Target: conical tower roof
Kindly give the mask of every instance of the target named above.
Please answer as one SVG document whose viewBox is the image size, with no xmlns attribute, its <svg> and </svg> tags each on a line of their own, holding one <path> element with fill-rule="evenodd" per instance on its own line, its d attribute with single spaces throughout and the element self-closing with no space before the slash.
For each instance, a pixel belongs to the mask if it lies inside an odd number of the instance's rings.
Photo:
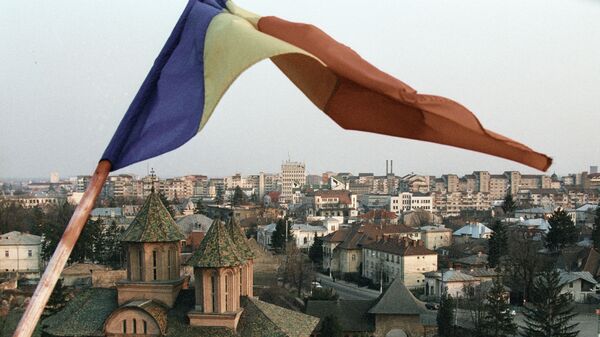
<svg viewBox="0 0 600 337">
<path fill-rule="evenodd" d="M 174 220 L 161 200 L 158 194 L 152 191 L 136 216 L 126 231 L 123 233 L 121 241 L 126 242 L 171 242 L 183 240 L 185 237 L 180 231 Z"/>
<path fill-rule="evenodd" d="M 253 259 L 255 256 L 248 243 L 247 239 L 243 233 L 238 221 L 232 216 L 225 225 L 229 234 L 238 251 L 240 252 L 242 257 L 247 260 L 249 259 Z"/>
<path fill-rule="evenodd" d="M 242 254 L 237 248 L 225 226 L 221 220 L 215 219 L 199 247 L 188 261 L 187 264 L 196 267 L 201 267 L 212 268 L 238 266 L 246 262 Z"/>
<path fill-rule="evenodd" d="M 399 278 L 396 278 L 384 293 L 377 298 L 375 305 L 368 312 L 372 314 L 390 314 L 413 315 L 418 315 L 428 313 L 424 303 L 418 300 L 408 289 Z"/>
</svg>

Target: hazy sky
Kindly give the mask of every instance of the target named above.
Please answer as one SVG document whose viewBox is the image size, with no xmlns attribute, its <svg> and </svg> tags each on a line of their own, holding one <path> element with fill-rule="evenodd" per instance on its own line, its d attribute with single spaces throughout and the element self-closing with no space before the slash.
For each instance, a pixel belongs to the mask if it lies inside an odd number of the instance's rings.
<svg viewBox="0 0 600 337">
<path fill-rule="evenodd" d="M 239 5 L 262 15 L 276 15 L 290 20 L 312 23 L 355 50 L 373 64 L 422 92 L 450 97 L 474 111 L 486 128 L 513 138 L 555 158 L 555 163 L 548 172 L 566 173 L 585 170 L 589 164 L 600 164 L 600 0 L 445 0 L 381 0 L 377 1 L 317 0 L 290 1 L 278 0 L 237 0 Z M 184 7 L 187 0 L 134 1 L 130 0 L 71 0 L 37 1 L 0 0 L 0 177 L 45 177 L 53 170 L 65 176 L 91 172 Z M 385 173 L 385 159 L 393 159 L 396 174 L 415 172 L 426 174 L 463 173 L 475 170 L 537 172 L 524 166 L 505 160 L 451 147 L 341 129 L 307 100 L 268 60 L 246 71 L 226 94 L 204 131 L 176 151 L 118 171 L 144 174 L 148 165 L 155 168 L 161 177 L 194 173 L 222 176 L 234 173 L 277 172 L 283 159 L 306 161 L 309 172 L 338 171 Z"/>
</svg>

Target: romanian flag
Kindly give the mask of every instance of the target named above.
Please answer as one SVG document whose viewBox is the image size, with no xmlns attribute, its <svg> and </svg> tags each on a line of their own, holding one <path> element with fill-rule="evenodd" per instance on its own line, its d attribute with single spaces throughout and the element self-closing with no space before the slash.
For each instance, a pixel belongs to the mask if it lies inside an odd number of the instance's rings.
<svg viewBox="0 0 600 337">
<path fill-rule="evenodd" d="M 449 145 L 509 159 L 545 171 L 551 165 L 552 159 L 524 145 L 484 128 L 473 113 L 458 103 L 443 97 L 420 94 L 406 84 L 368 63 L 351 49 L 333 39 L 315 26 L 291 22 L 272 16 L 261 17 L 238 7 L 229 0 L 190 0 L 179 20 L 115 133 L 102 158 L 111 161 L 112 171 L 170 151 L 184 144 L 205 126 L 219 101 L 233 81 L 246 69 L 258 62 L 268 58 L 320 109 L 344 129 L 364 131 Z"/>
</svg>

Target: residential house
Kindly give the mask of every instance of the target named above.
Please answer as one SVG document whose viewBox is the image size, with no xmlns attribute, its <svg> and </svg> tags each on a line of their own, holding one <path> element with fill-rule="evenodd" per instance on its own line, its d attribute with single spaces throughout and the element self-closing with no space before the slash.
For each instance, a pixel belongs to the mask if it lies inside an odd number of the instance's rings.
<svg viewBox="0 0 600 337">
<path fill-rule="evenodd" d="M 39 275 L 40 269 L 40 258 L 42 237 L 26 233 L 22 233 L 18 231 L 13 231 L 0 235 L 0 273 L 13 272 L 18 272 L 26 276 L 34 276 Z"/>
<path fill-rule="evenodd" d="M 419 228 L 421 234 L 421 238 L 424 243 L 426 248 L 431 250 L 435 250 L 442 247 L 449 247 L 452 243 L 452 236 L 453 232 L 450 228 L 446 228 L 443 224 L 439 226 L 423 226 Z"/>
<path fill-rule="evenodd" d="M 405 237 L 401 238 L 383 238 L 377 241 L 363 245 L 362 264 L 362 276 L 370 279 L 375 282 L 382 282 L 386 285 L 395 279 L 399 279 L 409 288 L 421 288 L 425 286 L 425 280 L 424 273 L 437 270 L 437 253 L 424 247 L 423 241 L 419 240 L 412 240 Z"/>
<path fill-rule="evenodd" d="M 597 282 L 592 276 L 589 272 L 585 271 L 579 272 L 575 272 L 561 271 L 560 274 L 560 282 L 559 282 L 562 287 L 561 293 L 568 293 L 572 294 L 574 301 L 579 302 L 585 302 L 590 295 L 595 294 Z"/>
<path fill-rule="evenodd" d="M 493 232 L 492 230 L 481 223 L 469 223 L 462 227 L 458 230 L 453 233 L 454 239 L 463 241 L 471 239 L 489 239 Z"/>
<path fill-rule="evenodd" d="M 447 293 L 454 297 L 464 297 L 464 289 L 469 286 L 476 286 L 480 284 L 480 280 L 476 277 L 468 274 L 460 270 L 456 270 L 451 268 L 452 269 L 445 270 L 433 271 L 425 273 L 425 295 L 439 298 L 443 293 Z"/>
</svg>

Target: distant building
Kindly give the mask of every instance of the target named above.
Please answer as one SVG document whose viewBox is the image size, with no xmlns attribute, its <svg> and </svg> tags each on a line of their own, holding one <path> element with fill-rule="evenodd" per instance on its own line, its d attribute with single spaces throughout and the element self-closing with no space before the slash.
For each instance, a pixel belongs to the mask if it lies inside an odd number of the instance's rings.
<svg viewBox="0 0 600 337">
<path fill-rule="evenodd" d="M 281 166 L 282 186 L 281 194 L 280 198 L 282 198 L 284 202 L 288 203 L 292 201 L 293 191 L 294 188 L 299 188 L 306 184 L 306 171 L 305 164 L 300 162 L 285 161 Z"/>
<path fill-rule="evenodd" d="M 453 236 L 458 237 L 477 239 L 488 239 L 492 236 L 493 231 L 484 225 L 480 223 L 470 223 L 462 227 L 458 230 L 453 233 Z"/>
<path fill-rule="evenodd" d="M 370 279 L 377 283 L 383 280 L 383 284 L 388 284 L 394 279 L 399 279 L 409 288 L 420 288 L 425 287 L 425 280 L 424 273 L 437 270 L 437 252 L 425 248 L 422 240 L 411 240 L 407 238 L 393 238 L 385 239 L 386 238 L 370 243 L 363 246 L 362 276 Z"/>
<path fill-rule="evenodd" d="M 450 269 L 446 270 L 433 271 L 425 273 L 425 284 L 426 282 L 425 293 L 428 296 L 432 296 L 438 298 L 444 293 L 449 294 L 455 298 L 464 296 L 464 290 L 469 286 L 476 286 L 480 284 L 480 279 L 459 270 Z"/>
<path fill-rule="evenodd" d="M 441 225 L 442 226 L 424 226 L 419 228 L 421 232 L 421 238 L 423 241 L 426 248 L 431 250 L 435 250 L 442 247 L 449 247 L 452 243 L 452 230 Z"/>
<path fill-rule="evenodd" d="M 41 236 L 22 233 L 17 231 L 13 231 L 0 235 L 0 273 L 11 272 L 17 272 L 25 274 L 38 274 L 40 270 Z"/>
<path fill-rule="evenodd" d="M 573 296 L 573 300 L 581 303 L 587 300 L 589 296 L 595 295 L 596 291 L 596 286 L 598 283 L 589 272 L 585 271 L 577 272 L 560 271 L 560 279 L 559 284 L 562 286 L 561 293 L 569 293 Z"/>
</svg>

